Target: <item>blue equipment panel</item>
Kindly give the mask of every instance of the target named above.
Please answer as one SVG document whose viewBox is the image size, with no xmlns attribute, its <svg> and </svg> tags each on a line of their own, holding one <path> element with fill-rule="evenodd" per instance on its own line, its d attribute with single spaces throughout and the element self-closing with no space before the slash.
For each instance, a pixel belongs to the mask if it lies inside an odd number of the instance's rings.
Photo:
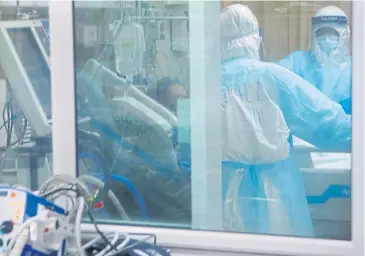
<svg viewBox="0 0 365 256">
<path fill-rule="evenodd" d="M 3 208 L 0 212 L 0 255 L 6 252 L 8 248 L 7 247 L 10 241 L 19 231 L 22 227 L 22 224 L 30 218 L 36 216 L 39 212 L 40 209 L 47 209 L 59 214 L 65 215 L 65 211 L 61 208 L 48 201 L 45 199 L 23 190 L 6 187 L 2 187 L 0 190 L 0 204 Z M 32 247 L 32 245 L 27 244 L 23 249 L 22 255 L 31 255 L 35 254 L 40 255 L 57 255 L 58 252 L 44 252 Z M 64 240 L 62 252 L 63 250 L 64 252 L 65 242 Z"/>
</svg>

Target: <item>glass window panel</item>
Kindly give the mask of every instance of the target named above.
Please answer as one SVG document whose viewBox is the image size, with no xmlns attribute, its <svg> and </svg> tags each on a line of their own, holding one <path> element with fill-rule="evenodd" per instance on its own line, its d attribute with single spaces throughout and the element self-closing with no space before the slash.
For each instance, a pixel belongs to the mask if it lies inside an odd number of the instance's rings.
<svg viewBox="0 0 365 256">
<path fill-rule="evenodd" d="M 47 5 L 38 6 L 34 3 L 27 1 L 21 1 L 19 10 L 15 3 L 6 1 L 0 4 L 1 15 L 0 22 L 1 31 L 0 36 L 0 105 L 3 114 L 0 129 L 0 142 L 1 152 L 0 171 L 1 183 L 20 184 L 34 190 L 38 189 L 39 183 L 35 174 L 41 171 L 36 165 L 30 165 L 29 157 L 35 161 L 39 158 L 52 153 L 51 118 L 51 91 L 49 57 L 49 38 L 47 33 L 48 29 L 48 9 Z M 37 147 L 40 141 L 43 147 Z M 17 175 L 20 170 L 22 174 Z M 51 174 L 48 172 L 47 177 Z"/>
<path fill-rule="evenodd" d="M 351 240 L 351 234 L 351 36 L 351 2 L 305 1 L 298 2 L 284 1 L 221 1 L 221 18 L 217 12 L 215 19 L 221 22 L 220 32 L 203 25 L 215 14 L 205 10 L 200 13 L 191 3 L 182 1 L 103 1 L 95 2 L 75 1 L 74 10 L 76 90 L 77 98 L 77 118 L 87 121 L 79 122 L 77 130 L 78 141 L 79 175 L 89 174 L 103 180 L 107 188 L 115 193 L 128 216 L 123 216 L 105 200 L 105 214 L 97 214 L 99 222 L 211 230 L 233 232 Z M 209 46 L 219 43 L 209 41 L 214 33 L 219 33 L 221 66 L 220 93 L 222 101 L 216 100 L 217 112 L 209 102 L 215 89 L 208 84 L 209 70 L 210 60 L 220 52 L 208 52 Z M 204 225 L 198 221 L 214 212 L 222 212 L 221 222 Z M 198 194 L 196 184 L 222 192 L 218 198 Z M 216 119 L 207 130 L 196 124 L 207 121 L 212 114 Z M 203 40 L 193 36 L 201 25 L 205 30 Z M 221 137 L 220 149 L 217 154 L 213 141 L 214 137 Z M 213 161 L 222 162 L 217 180 Z M 208 106 L 213 108 L 205 112 L 205 118 L 194 118 Z M 200 55 L 204 66 L 192 70 Z M 209 201 L 218 201 L 219 208 L 202 209 L 212 205 Z M 204 165 L 194 165 L 200 158 Z M 198 148 L 206 148 L 206 152 L 198 152 Z"/>
<path fill-rule="evenodd" d="M 5 159 L 4 162 L 4 168 L 7 169 L 14 169 L 16 165 L 16 163 L 14 159 Z"/>
<path fill-rule="evenodd" d="M 6 184 L 19 184 L 17 172 L 4 172 L 2 178 L 2 182 Z"/>
<path fill-rule="evenodd" d="M 28 158 L 19 158 L 18 161 L 18 168 L 23 169 L 30 168 L 30 163 Z"/>
</svg>

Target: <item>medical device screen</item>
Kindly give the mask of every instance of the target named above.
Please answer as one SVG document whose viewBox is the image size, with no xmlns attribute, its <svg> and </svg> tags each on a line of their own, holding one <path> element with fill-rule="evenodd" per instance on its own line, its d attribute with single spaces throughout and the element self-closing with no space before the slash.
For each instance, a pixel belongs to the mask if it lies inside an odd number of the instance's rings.
<svg viewBox="0 0 365 256">
<path fill-rule="evenodd" d="M 31 28 L 27 27 L 28 28 L 12 28 L 7 30 L 7 31 L 22 64 L 32 85 L 34 91 L 37 96 L 47 118 L 51 118 L 51 93 L 50 70 L 48 65 L 32 33 Z"/>
</svg>

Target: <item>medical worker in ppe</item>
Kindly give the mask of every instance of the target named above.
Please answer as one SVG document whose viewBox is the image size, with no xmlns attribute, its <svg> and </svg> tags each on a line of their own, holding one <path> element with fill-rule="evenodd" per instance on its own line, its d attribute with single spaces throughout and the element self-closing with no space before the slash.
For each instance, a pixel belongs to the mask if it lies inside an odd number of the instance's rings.
<svg viewBox="0 0 365 256">
<path fill-rule="evenodd" d="M 279 64 L 291 70 L 315 86 L 332 100 L 341 104 L 347 113 L 351 113 L 351 87 L 352 83 L 351 76 L 352 73 L 351 56 L 349 56 L 349 44 L 350 30 L 347 21 L 347 16 L 341 9 L 335 6 L 328 6 L 319 10 L 312 19 L 312 50 L 308 51 L 298 51 L 293 53 L 278 62 Z"/>
<path fill-rule="evenodd" d="M 247 6 L 236 4 L 221 11 L 221 51 L 222 111 L 223 147 L 222 152 L 223 164 L 222 168 L 223 194 L 223 221 L 225 230 L 245 232 L 302 236 L 313 236 L 312 224 L 301 174 L 293 158 L 292 134 L 321 148 L 333 148 L 350 151 L 351 143 L 351 119 L 344 111 L 340 105 L 334 102 L 298 75 L 276 64 L 259 61 L 259 25 L 255 16 Z"/>
</svg>

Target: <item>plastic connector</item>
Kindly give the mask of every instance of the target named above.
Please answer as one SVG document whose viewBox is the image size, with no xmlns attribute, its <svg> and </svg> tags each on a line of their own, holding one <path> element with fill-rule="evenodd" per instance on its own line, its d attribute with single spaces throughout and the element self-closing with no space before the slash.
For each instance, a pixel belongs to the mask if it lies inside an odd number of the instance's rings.
<svg viewBox="0 0 365 256">
<path fill-rule="evenodd" d="M 63 216 L 53 212 L 47 210 L 43 210 L 40 214 L 45 215 L 45 218 L 39 221 L 32 223 L 30 227 L 30 242 L 37 247 L 41 248 L 46 250 L 57 251 L 61 250 L 64 242 L 67 237 L 71 234 L 71 230 L 69 224 L 68 226 L 67 218 Z"/>
</svg>

